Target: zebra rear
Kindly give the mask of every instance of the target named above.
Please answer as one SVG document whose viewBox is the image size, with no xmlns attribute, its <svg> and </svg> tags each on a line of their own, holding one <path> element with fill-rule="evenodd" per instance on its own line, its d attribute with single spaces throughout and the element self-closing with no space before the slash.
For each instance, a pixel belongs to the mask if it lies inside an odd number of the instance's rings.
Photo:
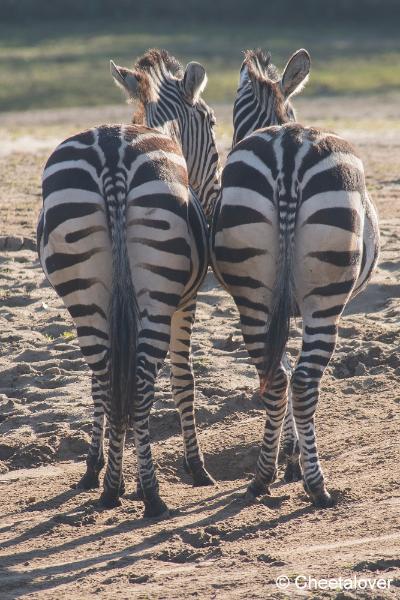
<svg viewBox="0 0 400 600">
<path fill-rule="evenodd" d="M 331 505 L 332 499 L 326 490 L 315 441 L 314 418 L 322 375 L 334 351 L 340 315 L 349 299 L 365 286 L 377 261 L 379 242 L 376 213 L 366 191 L 362 163 L 348 143 L 337 136 L 289 122 L 294 113 L 287 99 L 303 82 L 308 75 L 306 51 L 299 51 L 289 62 L 280 80 L 266 55 L 248 52 L 242 72 L 234 113 L 236 145 L 229 156 L 222 177 L 222 193 L 213 224 L 212 241 L 212 261 L 218 277 L 232 295 L 239 309 L 242 331 L 249 354 L 259 373 L 263 401 L 267 412 L 267 420 L 255 477 L 249 486 L 248 495 L 253 497 L 265 492 L 276 475 L 276 459 L 282 423 L 287 409 L 288 388 L 290 384 L 291 404 L 287 419 L 295 416 L 284 444 L 289 455 L 289 470 L 292 477 L 300 446 L 302 472 L 306 489 L 314 503 L 321 506 Z M 301 353 L 293 373 L 284 365 L 284 353 L 289 331 L 290 318 L 298 310 L 303 320 L 303 339 Z M 263 124 L 279 123 L 256 131 L 259 121 Z M 248 137 L 238 140 L 245 131 Z"/>
<path fill-rule="evenodd" d="M 39 228 L 39 255 L 46 276 L 66 305 L 76 326 L 79 344 L 93 375 L 95 410 L 105 409 L 108 415 L 114 443 L 112 462 L 122 460 L 123 430 L 131 418 L 139 420 L 141 412 L 135 399 L 142 397 L 142 411 L 147 412 L 147 382 L 157 371 L 168 350 L 172 315 L 185 298 L 191 296 L 206 270 L 207 257 L 202 250 L 206 245 L 192 243 L 189 226 L 195 209 L 189 208 L 188 185 L 185 161 L 179 147 L 163 134 L 138 126 L 105 126 L 78 135 L 63 142 L 52 155 L 44 171 L 43 182 L 44 207 Z M 102 500 L 104 504 L 112 502 L 113 491 L 121 486 L 119 469 L 108 468 Z M 93 464 L 99 469 L 99 443 L 91 447 Z"/>
<path fill-rule="evenodd" d="M 215 482 L 206 470 L 197 436 L 194 409 L 194 378 L 191 360 L 191 334 L 195 313 L 197 292 L 208 267 L 208 239 L 205 215 L 211 213 L 220 185 L 219 160 L 213 131 L 215 115 L 200 96 L 208 80 L 204 68 L 197 62 L 190 62 L 184 70 L 176 59 L 164 50 L 152 49 L 139 58 L 132 69 L 117 66 L 111 60 L 111 73 L 115 81 L 135 103 L 134 126 L 103 126 L 66 140 L 51 156 L 45 169 L 43 186 L 44 206 L 38 227 L 38 244 L 41 261 L 46 274 L 66 305 L 76 325 L 82 351 L 92 372 L 92 393 L 95 405 L 92 439 L 87 458 L 87 470 L 77 486 L 87 489 L 99 486 L 99 474 L 104 465 L 103 439 L 106 415 L 110 424 L 108 461 L 101 501 L 107 507 L 117 506 L 125 489 L 122 468 L 124 442 L 128 421 L 132 423 L 138 466 L 137 493 L 145 502 L 145 516 L 157 516 L 168 511 L 160 497 L 151 451 L 148 423 L 157 373 L 169 348 L 171 360 L 171 379 L 174 401 L 179 411 L 184 445 L 184 467 L 191 474 L 194 485 L 211 485 Z"/>
</svg>

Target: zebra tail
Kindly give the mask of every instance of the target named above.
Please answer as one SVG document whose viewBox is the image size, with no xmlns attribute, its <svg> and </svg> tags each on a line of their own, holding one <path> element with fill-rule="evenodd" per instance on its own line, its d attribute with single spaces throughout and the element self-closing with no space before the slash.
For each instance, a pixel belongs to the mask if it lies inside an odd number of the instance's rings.
<svg viewBox="0 0 400 600">
<path fill-rule="evenodd" d="M 108 217 L 112 246 L 112 280 L 111 301 L 109 311 L 109 332 L 110 338 L 109 361 L 109 383 L 110 411 L 114 422 L 127 425 L 131 418 L 136 389 L 137 351 L 137 345 L 139 312 L 137 300 L 132 280 L 126 240 L 126 214 L 127 210 L 125 193 L 117 191 L 114 195 L 108 195 Z"/>
<path fill-rule="evenodd" d="M 292 250 L 292 246 L 293 236 L 289 229 L 287 217 L 287 210 L 283 211 L 278 195 L 279 211 L 279 252 L 277 273 L 272 293 L 272 305 L 268 320 L 265 342 L 265 349 L 263 369 L 263 376 L 261 382 L 261 390 L 265 391 L 281 361 L 284 354 L 289 335 L 291 317 L 294 313 L 293 289 Z"/>
</svg>

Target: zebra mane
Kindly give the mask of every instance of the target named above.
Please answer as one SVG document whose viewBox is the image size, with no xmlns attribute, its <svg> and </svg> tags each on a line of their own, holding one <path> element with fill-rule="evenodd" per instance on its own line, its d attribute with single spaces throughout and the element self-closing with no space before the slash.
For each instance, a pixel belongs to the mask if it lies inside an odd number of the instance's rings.
<svg viewBox="0 0 400 600">
<path fill-rule="evenodd" d="M 176 79 L 182 79 L 184 73 L 181 65 L 177 59 L 169 54 L 166 50 L 150 49 L 138 60 L 134 66 L 135 70 L 143 71 L 150 74 L 152 71 L 161 70 L 164 76 L 169 76 Z"/>
<path fill-rule="evenodd" d="M 133 68 L 136 77 L 139 83 L 139 94 L 140 100 L 144 103 L 155 101 L 158 97 L 159 91 L 162 85 L 171 81 L 183 79 L 184 73 L 182 67 L 178 61 L 165 50 L 151 49 L 138 59 Z M 134 122 L 137 122 L 137 114 Z"/>
<path fill-rule="evenodd" d="M 247 50 L 244 52 L 245 58 L 243 64 L 247 66 L 248 71 L 250 78 L 261 80 L 269 79 L 267 80 L 277 81 L 280 77 L 277 69 L 271 62 L 271 54 L 261 49 L 256 49 L 252 50 Z"/>
</svg>

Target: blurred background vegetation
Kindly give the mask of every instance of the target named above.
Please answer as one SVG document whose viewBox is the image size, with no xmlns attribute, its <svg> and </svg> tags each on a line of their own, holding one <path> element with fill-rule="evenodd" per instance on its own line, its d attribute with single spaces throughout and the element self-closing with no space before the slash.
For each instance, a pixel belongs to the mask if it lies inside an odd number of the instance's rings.
<svg viewBox="0 0 400 600">
<path fill-rule="evenodd" d="M 240 3 L 229 0 L 185 0 L 140 0 L 5 0 L 0 0 L 0 111 L 121 103 L 121 94 L 111 82 L 108 63 L 110 58 L 121 65 L 130 66 L 138 56 L 151 47 L 164 47 L 184 63 L 190 60 L 201 61 L 208 70 L 209 80 L 206 97 L 211 102 L 233 102 L 243 48 L 263 47 L 271 51 L 274 63 L 282 69 L 289 55 L 299 47 L 306 47 L 312 55 L 312 76 L 306 90 L 307 95 L 358 94 L 376 94 L 400 89 L 400 39 L 399 34 L 400 0 L 336 0 L 330 3 L 319 0 L 244 0 Z"/>
</svg>

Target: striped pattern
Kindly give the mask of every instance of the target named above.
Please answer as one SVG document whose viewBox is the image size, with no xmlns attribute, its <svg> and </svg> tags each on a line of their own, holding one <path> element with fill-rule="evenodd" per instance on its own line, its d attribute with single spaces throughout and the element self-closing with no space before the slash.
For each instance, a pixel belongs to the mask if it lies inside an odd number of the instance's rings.
<svg viewBox="0 0 400 600">
<path fill-rule="evenodd" d="M 239 309 L 242 329 L 248 352 L 259 373 L 267 420 L 255 476 L 248 489 L 249 496 L 254 497 L 266 491 L 276 475 L 277 453 L 283 420 L 286 414 L 283 442 L 284 453 L 288 456 L 287 480 L 298 478 L 300 471 L 298 460 L 299 453 L 305 487 L 315 505 L 328 506 L 332 499 L 326 490 L 315 439 L 314 418 L 322 375 L 334 351 L 340 316 L 347 302 L 367 284 L 378 258 L 379 238 L 376 213 L 366 190 L 362 163 L 351 146 L 340 137 L 290 122 L 288 100 L 308 76 L 309 58 L 305 51 L 300 51 L 291 58 L 280 80 L 263 53 L 247 53 L 234 109 L 235 139 L 241 138 L 244 131 L 249 133 L 230 153 L 222 175 L 222 193 L 216 209 L 211 240 L 213 266 L 221 282 L 232 295 Z M 299 313 L 303 322 L 302 350 L 292 374 L 284 354 L 289 331 L 290 317 Z M 268 127 L 257 131 L 260 121 Z M 260 63 L 264 69 L 260 75 Z"/>
<path fill-rule="evenodd" d="M 208 238 L 203 203 L 208 207 L 219 188 L 219 169 L 213 131 L 214 116 L 198 96 L 203 85 L 205 72 L 198 69 L 183 91 L 184 77 L 177 62 L 164 52 L 151 51 L 130 71 L 117 76 L 128 80 L 131 89 L 133 76 L 144 86 L 139 98 L 139 110 L 133 121 L 143 120 L 145 124 L 103 126 L 80 133 L 64 141 L 49 158 L 43 174 L 43 207 L 38 226 L 38 245 L 41 264 L 48 279 L 65 304 L 76 326 L 81 350 L 92 372 L 92 393 L 95 406 L 92 439 L 87 460 L 87 471 L 78 486 L 86 488 L 98 487 L 100 471 L 104 464 L 103 438 L 106 417 L 109 424 L 109 453 L 101 502 L 108 507 L 117 506 L 124 489 L 122 466 L 125 435 L 129 423 L 133 429 L 139 470 L 138 491 L 144 501 L 146 517 L 166 513 L 167 507 L 160 497 L 151 454 L 148 419 L 154 396 L 155 379 L 166 354 L 170 349 L 173 395 L 181 417 L 186 469 L 191 473 L 196 486 L 214 483 L 205 468 L 197 438 L 193 408 L 194 383 L 190 352 L 191 329 L 194 319 L 197 291 L 206 273 L 208 264 Z M 193 156 L 204 149 L 197 139 L 207 142 L 208 158 Z M 196 142 L 182 144 L 183 130 L 187 138 L 195 137 Z M 150 97 L 151 129 L 146 115 Z M 172 85 L 176 90 L 175 98 L 169 92 Z M 189 126 L 182 124 L 185 118 L 192 120 Z M 157 118 L 160 122 L 160 129 L 154 129 Z"/>
</svg>

